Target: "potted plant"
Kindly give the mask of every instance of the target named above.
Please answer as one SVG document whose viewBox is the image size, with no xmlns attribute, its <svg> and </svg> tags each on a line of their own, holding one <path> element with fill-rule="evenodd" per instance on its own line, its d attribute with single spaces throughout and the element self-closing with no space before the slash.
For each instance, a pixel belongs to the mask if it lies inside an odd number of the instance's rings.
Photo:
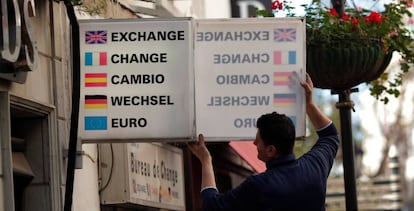
<svg viewBox="0 0 414 211">
<path fill-rule="evenodd" d="M 364 82 L 369 83 L 371 95 L 385 103 L 389 102 L 388 95 L 398 96 L 400 87 L 404 74 L 409 71 L 409 67 L 414 61 L 414 44 L 411 32 L 407 28 L 404 22 L 404 17 L 412 16 L 408 9 L 409 4 L 406 0 L 402 0 L 384 5 L 385 9 L 381 11 L 374 11 L 357 6 L 354 0 L 345 3 L 343 10 L 332 7 L 337 1 L 332 0 L 331 4 L 318 0 L 312 0 L 310 4 L 302 5 L 305 12 L 306 23 L 307 71 L 311 76 L 316 87 L 337 90 L 346 90 Z M 272 17 L 279 12 L 285 12 L 286 16 L 296 16 L 293 12 L 294 8 L 285 0 L 273 0 L 272 5 L 272 12 L 258 9 L 257 14 L 261 16 Z M 394 52 L 401 54 L 400 71 L 392 78 L 385 70 L 390 62 Z"/>
</svg>

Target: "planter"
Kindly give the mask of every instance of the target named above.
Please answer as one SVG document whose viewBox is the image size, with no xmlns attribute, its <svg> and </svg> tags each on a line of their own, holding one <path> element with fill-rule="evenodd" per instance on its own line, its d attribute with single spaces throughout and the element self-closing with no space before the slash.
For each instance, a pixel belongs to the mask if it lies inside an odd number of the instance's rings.
<svg viewBox="0 0 414 211">
<path fill-rule="evenodd" d="M 321 45 L 307 45 L 307 61 L 306 65 L 307 71 L 311 77 L 315 87 L 319 88 L 339 90 L 344 90 L 349 89 L 363 82 L 369 82 L 379 77 L 384 72 L 390 61 L 392 56 L 392 52 L 385 53 L 383 45 L 377 41 L 371 43 L 358 46 L 351 46 L 351 47 L 344 42 L 337 42 L 342 43 L 334 47 L 321 47 Z"/>
</svg>

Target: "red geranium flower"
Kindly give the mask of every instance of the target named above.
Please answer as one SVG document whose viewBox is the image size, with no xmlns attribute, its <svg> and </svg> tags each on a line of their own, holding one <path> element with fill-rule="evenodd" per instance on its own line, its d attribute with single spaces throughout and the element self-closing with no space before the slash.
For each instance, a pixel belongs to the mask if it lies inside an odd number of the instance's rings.
<svg viewBox="0 0 414 211">
<path fill-rule="evenodd" d="M 381 14 L 377 12 L 372 12 L 365 18 L 365 22 L 377 23 L 381 23 Z"/>
<path fill-rule="evenodd" d="M 349 16 L 345 13 L 343 13 L 342 18 L 342 20 L 347 21 L 349 21 Z"/>
<path fill-rule="evenodd" d="M 283 3 L 278 1 L 279 0 L 274 0 L 276 1 L 273 1 L 271 6 L 272 10 L 278 10 L 276 9 L 281 10 L 283 9 Z"/>
<path fill-rule="evenodd" d="M 329 14 L 334 16 L 338 16 L 338 15 L 337 11 L 333 8 L 331 8 L 328 13 Z"/>
<path fill-rule="evenodd" d="M 355 25 L 359 25 L 360 23 L 358 18 L 352 17 L 350 21 L 351 21 L 351 23 Z"/>
</svg>

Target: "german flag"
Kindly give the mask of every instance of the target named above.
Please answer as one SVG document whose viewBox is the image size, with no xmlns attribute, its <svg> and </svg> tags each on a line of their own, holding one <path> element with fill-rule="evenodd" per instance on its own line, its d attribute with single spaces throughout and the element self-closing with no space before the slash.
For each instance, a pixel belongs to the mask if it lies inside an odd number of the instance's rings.
<svg viewBox="0 0 414 211">
<path fill-rule="evenodd" d="M 296 102 L 296 94 L 292 93 L 286 93 L 284 94 L 274 94 L 273 102 L 275 107 L 291 107 L 295 106 Z"/>
<path fill-rule="evenodd" d="M 105 95 L 85 95 L 85 100 L 84 107 L 88 109 L 94 109 L 103 108 L 107 108 L 107 96 Z"/>
<path fill-rule="evenodd" d="M 85 87 L 107 87 L 107 73 L 85 73 Z"/>
</svg>

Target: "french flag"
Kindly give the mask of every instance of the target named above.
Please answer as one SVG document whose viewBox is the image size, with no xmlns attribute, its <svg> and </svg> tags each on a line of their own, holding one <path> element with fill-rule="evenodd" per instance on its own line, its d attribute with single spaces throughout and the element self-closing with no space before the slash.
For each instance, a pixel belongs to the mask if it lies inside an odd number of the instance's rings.
<svg viewBox="0 0 414 211">
<path fill-rule="evenodd" d="M 274 65 L 292 65 L 296 64 L 296 51 L 274 51 Z"/>
<path fill-rule="evenodd" d="M 106 66 L 107 64 L 107 52 L 85 52 L 85 66 Z"/>
</svg>

